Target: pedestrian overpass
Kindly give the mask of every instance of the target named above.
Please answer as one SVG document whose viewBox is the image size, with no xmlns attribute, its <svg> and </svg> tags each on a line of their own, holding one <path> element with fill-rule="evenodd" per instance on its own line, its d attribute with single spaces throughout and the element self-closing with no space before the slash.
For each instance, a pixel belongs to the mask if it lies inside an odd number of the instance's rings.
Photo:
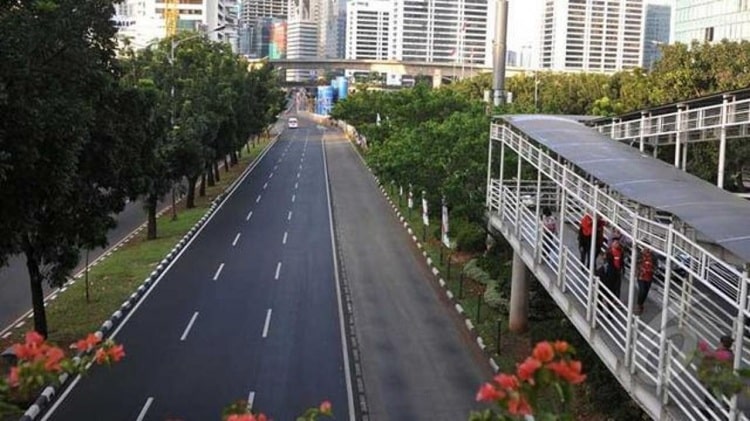
<svg viewBox="0 0 750 421">
<path fill-rule="evenodd" d="M 700 339 L 715 347 L 726 333 L 734 337 L 734 368 L 750 366 L 750 348 L 745 329 L 748 318 L 748 269 L 750 261 L 750 203 L 642 152 L 586 126 L 598 123 L 588 118 L 530 115 L 497 117 L 491 125 L 486 200 L 489 229 L 502 234 L 513 247 L 510 329 L 523 330 L 527 322 L 529 270 L 545 288 L 631 396 L 655 420 L 750 420 L 747 399 L 739 396 L 713 396 L 699 380 L 691 358 Z M 576 226 L 585 212 L 617 229 L 633 245 L 626 255 L 622 286 L 619 295 L 608 290 L 594 274 L 594 259 L 585 267 L 579 257 Z M 692 119 L 675 116 L 676 124 L 666 124 L 670 119 L 662 116 L 660 124 L 645 125 L 639 113 L 640 126 L 649 132 L 621 129 L 625 122 L 603 122 L 599 130 L 620 140 L 670 139 L 687 142 L 698 137 L 702 128 L 713 133 L 746 133 L 750 118 L 729 117 L 731 110 L 748 109 L 723 105 L 717 118 L 714 111 L 700 111 L 711 104 L 695 103 L 690 112 L 705 119 L 710 115 L 718 123 L 699 125 Z M 636 249 L 651 248 L 658 265 L 644 313 L 634 314 L 637 285 L 631 262 L 636 261 Z M 554 212 L 559 222 L 553 233 L 541 224 L 541 211 L 546 207 Z M 594 257 L 593 247 L 586 252 Z"/>
</svg>

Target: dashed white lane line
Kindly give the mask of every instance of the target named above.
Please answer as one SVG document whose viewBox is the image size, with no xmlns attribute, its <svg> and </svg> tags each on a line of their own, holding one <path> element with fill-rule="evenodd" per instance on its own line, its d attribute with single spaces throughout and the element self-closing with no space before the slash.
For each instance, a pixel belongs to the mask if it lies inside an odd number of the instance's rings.
<svg viewBox="0 0 750 421">
<path fill-rule="evenodd" d="M 300 171 L 301 170 L 303 166 L 301 163 L 299 166 Z"/>
<path fill-rule="evenodd" d="M 296 195 L 293 195 L 292 198 L 292 203 L 294 203 L 296 199 Z"/>
<path fill-rule="evenodd" d="M 298 189 L 298 182 L 295 182 L 295 184 L 294 188 L 297 189 Z"/>
<path fill-rule="evenodd" d="M 297 173 L 297 178 L 300 178 L 300 172 Z"/>
<path fill-rule="evenodd" d="M 283 263 L 279 262 L 278 261 L 275 273 L 275 275 L 274 279 L 277 280 L 279 279 L 280 273 L 281 268 L 282 264 Z"/>
<path fill-rule="evenodd" d="M 199 313 L 199 312 L 196 311 L 191 318 L 182 335 L 180 339 L 180 341 L 185 341 L 197 317 Z"/>
<path fill-rule="evenodd" d="M 247 403 L 247 411 L 251 413 L 252 409 L 254 402 L 255 397 L 255 393 L 254 391 L 250 391 L 248 396 Z"/>
<path fill-rule="evenodd" d="M 263 187 L 264 190 L 267 189 L 268 185 L 268 182 L 266 182 Z"/>
<path fill-rule="evenodd" d="M 263 330 L 262 337 L 265 338 L 267 337 L 269 328 L 270 326 L 270 322 L 272 313 L 272 309 L 268 309 Z"/>
<path fill-rule="evenodd" d="M 292 216 L 292 211 L 289 211 L 288 214 L 288 218 L 286 219 L 291 220 Z"/>
<path fill-rule="evenodd" d="M 214 281 L 216 281 L 219 277 L 224 266 L 224 263 L 221 263 L 218 268 L 213 278 Z"/>
<path fill-rule="evenodd" d="M 253 211 L 250 211 L 247 216 L 246 219 L 246 221 L 249 221 L 253 214 Z"/>
<path fill-rule="evenodd" d="M 262 195 L 258 195 L 258 197 L 256 199 L 256 203 L 259 203 L 261 199 Z"/>
<path fill-rule="evenodd" d="M 274 171 L 278 169 L 278 165 L 275 165 L 274 167 Z"/>
<path fill-rule="evenodd" d="M 241 233 L 237 233 L 235 238 L 234 239 L 233 243 L 232 241 L 232 246 L 235 247 L 241 235 Z"/>
<path fill-rule="evenodd" d="M 285 232 L 283 237 L 282 244 L 286 244 L 288 235 L 288 232 Z"/>
<path fill-rule="evenodd" d="M 272 171 L 269 175 L 268 179 L 269 177 L 269 179 L 273 177 L 274 173 Z"/>
<path fill-rule="evenodd" d="M 148 397 L 136 420 L 137 421 L 142 421 L 145 417 L 148 410 L 153 402 L 154 398 L 152 397 Z"/>
</svg>

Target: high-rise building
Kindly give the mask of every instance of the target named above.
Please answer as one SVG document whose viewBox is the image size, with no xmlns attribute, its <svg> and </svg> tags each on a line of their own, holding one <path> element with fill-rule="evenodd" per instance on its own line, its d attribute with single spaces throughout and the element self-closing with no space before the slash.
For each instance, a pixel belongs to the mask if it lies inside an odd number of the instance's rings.
<svg viewBox="0 0 750 421">
<path fill-rule="evenodd" d="M 240 47 L 239 52 L 244 55 L 256 58 L 270 56 L 270 46 L 269 42 L 274 25 L 279 25 L 281 21 L 286 21 L 289 11 L 289 0 L 242 0 L 240 10 L 238 35 Z M 281 51 L 286 49 L 286 45 L 279 47 L 277 44 L 274 51 Z M 284 31 L 284 40 L 286 36 Z"/>
<path fill-rule="evenodd" d="M 732 41 L 750 40 L 750 0 L 737 0 L 733 1 L 725 0 L 676 0 L 674 19 L 674 34 L 673 41 L 689 44 L 693 41 L 706 42 L 718 42 L 724 39 Z"/>
<path fill-rule="evenodd" d="M 643 0 L 546 0 L 543 13 L 540 64 L 541 68 L 563 71 L 583 71 L 611 73 L 640 66 L 642 61 L 643 29 Z"/>
<path fill-rule="evenodd" d="M 324 58 L 341 58 L 339 43 L 341 39 L 339 35 L 339 14 L 341 11 L 340 3 L 345 3 L 345 0 L 316 0 L 318 7 L 318 20 L 319 57 Z"/>
<path fill-rule="evenodd" d="M 405 61 L 479 64 L 492 65 L 492 41 L 494 37 L 494 17 L 495 2 L 490 0 L 424 0 L 420 1 L 400 0 L 392 0 L 393 4 L 390 58 Z"/>
<path fill-rule="evenodd" d="M 313 59 L 317 57 L 318 51 L 318 23 L 312 20 L 296 18 L 293 20 L 289 20 L 287 24 L 286 54 L 288 59 Z M 315 80 L 317 76 L 317 72 L 308 70 L 287 70 L 286 75 L 287 81 L 304 81 Z"/>
<path fill-rule="evenodd" d="M 643 45 L 643 58 L 642 67 L 648 70 L 652 69 L 655 62 L 661 58 L 661 51 L 660 46 L 668 44 L 670 40 L 672 9 L 670 5 L 666 4 L 656 4 L 646 3 L 645 21 Z"/>
<path fill-rule="evenodd" d="M 390 0 L 351 0 L 348 5 L 346 26 L 347 30 L 345 55 L 346 59 L 388 60 L 390 35 L 390 17 L 393 8 Z"/>
</svg>

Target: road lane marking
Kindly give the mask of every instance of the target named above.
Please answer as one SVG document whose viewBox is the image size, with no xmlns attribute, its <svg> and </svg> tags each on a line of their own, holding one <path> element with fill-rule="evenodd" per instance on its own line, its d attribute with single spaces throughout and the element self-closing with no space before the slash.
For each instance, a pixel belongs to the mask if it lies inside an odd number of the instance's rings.
<svg viewBox="0 0 750 421">
<path fill-rule="evenodd" d="M 250 211 L 247 216 L 246 219 L 246 221 L 249 221 L 253 214 L 253 211 Z"/>
<path fill-rule="evenodd" d="M 256 199 L 256 203 L 260 203 L 259 202 L 261 199 L 262 195 L 258 195 L 258 197 Z"/>
<path fill-rule="evenodd" d="M 9 331 L 4 334 L 3 334 L 1 338 L 3 339 L 7 339 L 8 337 L 12 335 L 13 332 L 11 331 Z"/>
<path fill-rule="evenodd" d="M 295 182 L 295 187 L 293 188 L 298 189 L 298 182 Z"/>
<path fill-rule="evenodd" d="M 272 309 L 268 309 L 263 330 L 262 337 L 265 338 L 267 337 L 270 324 L 270 321 L 272 313 Z"/>
<path fill-rule="evenodd" d="M 283 263 L 279 262 L 278 261 L 275 273 L 275 275 L 274 279 L 277 280 L 279 279 L 280 272 L 282 264 Z"/>
<path fill-rule="evenodd" d="M 250 391 L 248 396 L 247 405 L 247 411 L 251 413 L 252 409 L 254 402 L 255 397 L 255 393 L 254 391 Z"/>
<path fill-rule="evenodd" d="M 237 234 L 233 242 L 232 243 L 233 248 L 237 243 L 241 235 L 241 233 L 237 233 Z"/>
<path fill-rule="evenodd" d="M 294 203 L 296 199 L 296 195 L 293 194 L 292 199 L 292 203 Z"/>
<path fill-rule="evenodd" d="M 270 178 L 268 179 L 272 178 L 274 173 L 272 172 L 271 172 L 268 178 Z"/>
<path fill-rule="evenodd" d="M 142 421 L 145 417 L 148 410 L 153 402 L 154 398 L 152 397 L 148 397 L 145 403 L 138 416 L 136 421 Z"/>
<path fill-rule="evenodd" d="M 274 171 L 277 170 L 278 166 L 279 165 L 275 165 L 274 167 Z"/>
<path fill-rule="evenodd" d="M 292 211 L 289 211 L 288 216 L 288 220 L 291 220 L 292 216 Z"/>
<path fill-rule="evenodd" d="M 199 313 L 199 312 L 196 311 L 191 318 L 182 335 L 180 339 L 181 341 L 185 341 L 197 317 Z"/>
<path fill-rule="evenodd" d="M 214 281 L 216 281 L 220 275 L 221 271 L 223 270 L 224 264 L 225 263 L 221 263 L 218 268 L 213 278 Z"/>
<path fill-rule="evenodd" d="M 287 240 L 288 232 L 285 232 L 283 237 L 282 244 L 286 244 Z"/>
<path fill-rule="evenodd" d="M 268 185 L 268 182 L 266 182 L 263 187 L 264 190 L 267 189 Z"/>
<path fill-rule="evenodd" d="M 301 170 L 303 166 L 301 163 L 299 166 L 300 171 Z"/>
<path fill-rule="evenodd" d="M 300 172 L 297 173 L 297 178 L 300 178 Z"/>
</svg>

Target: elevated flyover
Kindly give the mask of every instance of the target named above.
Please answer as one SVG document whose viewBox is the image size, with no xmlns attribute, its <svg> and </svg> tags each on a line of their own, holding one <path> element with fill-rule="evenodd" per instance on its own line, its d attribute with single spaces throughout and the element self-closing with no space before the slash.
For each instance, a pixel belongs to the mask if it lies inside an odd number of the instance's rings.
<svg viewBox="0 0 750 421">
<path fill-rule="evenodd" d="M 510 321 L 511 329 L 522 330 L 527 324 L 529 272 L 542 284 L 630 395 L 653 418 L 659 420 L 748 420 L 746 400 L 737 396 L 714 396 L 698 378 L 692 356 L 700 339 L 716 347 L 724 334 L 734 337 L 734 368 L 747 367 L 750 362 L 745 326 L 748 315 L 748 265 L 750 254 L 750 204 L 736 196 L 606 136 L 583 124 L 584 118 L 529 115 L 497 117 L 491 127 L 487 181 L 487 212 L 489 228 L 505 237 L 514 249 Z M 610 289 L 594 274 L 594 245 L 585 251 L 590 264 L 583 265 L 577 243 L 577 226 L 584 213 L 619 230 L 627 244 L 621 289 Z M 636 272 L 630 268 L 639 250 L 650 248 L 659 264 L 643 314 L 636 316 Z M 544 207 L 550 209 L 560 222 L 552 232 L 540 223 Z M 666 221 L 656 215 L 670 215 Z M 678 130 L 676 137 L 688 136 Z"/>
</svg>

